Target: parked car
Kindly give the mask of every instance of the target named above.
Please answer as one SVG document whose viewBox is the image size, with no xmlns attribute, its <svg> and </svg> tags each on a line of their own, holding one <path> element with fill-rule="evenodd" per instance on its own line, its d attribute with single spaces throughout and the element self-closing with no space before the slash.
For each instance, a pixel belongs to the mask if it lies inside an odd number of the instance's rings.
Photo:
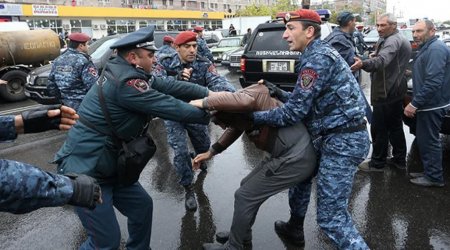
<svg viewBox="0 0 450 250">
<path fill-rule="evenodd" d="M 25 93 L 27 97 L 41 104 L 53 104 L 58 103 L 55 97 L 50 95 L 47 90 L 48 77 L 50 73 L 52 65 L 49 64 L 44 66 L 37 68 L 29 73 L 25 87 Z M 113 52 L 110 48 L 112 44 L 127 34 L 118 34 L 105 37 L 99 39 L 90 45 L 88 53 L 91 57 L 94 64 L 100 72 Z M 154 36 L 155 46 L 159 47 L 163 45 L 163 36 L 168 35 L 174 37 L 180 32 L 172 31 L 167 32 L 163 31 L 155 31 Z"/>
<path fill-rule="evenodd" d="M 241 58 L 240 68 L 242 75 L 239 80 L 243 88 L 255 83 L 261 79 L 265 79 L 284 89 L 291 90 L 297 81 L 296 66 L 298 66 L 300 53 L 299 51 L 289 51 L 288 44 L 282 37 L 283 33 L 286 28 L 282 21 L 274 21 L 276 22 L 259 24 L 252 34 L 246 46 Z M 324 21 L 321 25 L 321 37 L 322 39 L 329 35 L 334 27 L 337 26 L 326 21 L 330 18 L 330 14 L 325 15 L 319 14 Z M 285 16 L 280 14 L 280 17 Z"/>
<path fill-rule="evenodd" d="M 205 40 L 207 44 L 210 48 L 217 45 L 224 36 L 223 37 L 222 32 L 218 31 L 204 31 L 203 33 L 203 37 Z"/>
<path fill-rule="evenodd" d="M 214 62 L 220 63 L 222 60 L 223 53 L 234 50 L 240 47 L 241 47 L 243 36 L 234 36 L 232 37 L 228 37 L 221 39 L 217 46 L 212 47 L 211 50 L 214 60 Z"/>
<path fill-rule="evenodd" d="M 369 33 L 368 32 L 364 38 L 364 41 L 368 47 L 369 53 L 375 51 L 376 49 L 376 44 L 379 39 L 379 35 L 377 30 L 373 28 Z M 414 40 L 412 32 L 412 29 L 408 28 L 404 28 L 406 29 L 399 29 L 400 34 L 401 34 L 410 42 L 412 51 L 411 58 L 414 58 L 418 51 L 419 46 L 418 45 Z"/>
<path fill-rule="evenodd" d="M 242 55 L 244 51 L 244 47 L 239 47 L 239 48 L 225 53 L 223 54 L 221 64 L 226 67 L 227 67 L 228 70 L 232 72 L 236 72 L 240 70 L 240 60 Z"/>
</svg>

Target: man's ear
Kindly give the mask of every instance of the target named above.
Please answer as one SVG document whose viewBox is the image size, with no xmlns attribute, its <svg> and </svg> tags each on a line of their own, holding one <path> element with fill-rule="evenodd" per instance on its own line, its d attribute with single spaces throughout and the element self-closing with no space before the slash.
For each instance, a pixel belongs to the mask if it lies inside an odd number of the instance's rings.
<svg viewBox="0 0 450 250">
<path fill-rule="evenodd" d="M 128 59 L 126 60 L 132 64 L 136 64 L 137 55 L 136 52 L 132 51 L 130 51 L 127 55 L 126 59 Z"/>
</svg>

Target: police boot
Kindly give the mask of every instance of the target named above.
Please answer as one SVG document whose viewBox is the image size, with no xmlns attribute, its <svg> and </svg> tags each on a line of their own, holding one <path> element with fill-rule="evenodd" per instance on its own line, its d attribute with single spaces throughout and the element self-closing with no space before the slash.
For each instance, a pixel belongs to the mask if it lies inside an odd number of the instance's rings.
<svg viewBox="0 0 450 250">
<path fill-rule="evenodd" d="M 185 190 L 185 208 L 189 211 L 196 211 L 197 207 L 197 203 L 194 191 L 192 185 L 187 185 L 189 186 L 184 186 Z"/>
<path fill-rule="evenodd" d="M 288 222 L 280 221 L 276 221 L 274 225 L 276 233 L 281 237 L 285 239 L 291 243 L 297 246 L 304 246 L 304 236 L 303 227 L 304 217 L 296 217 L 291 215 L 291 216 Z"/>
<path fill-rule="evenodd" d="M 203 249 L 206 250 L 226 250 L 226 247 L 224 245 L 217 243 L 204 243 L 203 245 Z"/>
</svg>

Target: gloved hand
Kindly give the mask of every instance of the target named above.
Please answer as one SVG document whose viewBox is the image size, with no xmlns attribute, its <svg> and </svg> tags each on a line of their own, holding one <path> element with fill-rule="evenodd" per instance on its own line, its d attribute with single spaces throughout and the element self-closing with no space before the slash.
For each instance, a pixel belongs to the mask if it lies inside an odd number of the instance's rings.
<svg viewBox="0 0 450 250">
<path fill-rule="evenodd" d="M 89 176 L 71 173 L 69 174 L 65 175 L 71 179 L 73 187 L 73 194 L 71 200 L 67 203 L 75 206 L 86 207 L 90 209 L 94 209 L 97 203 L 101 203 L 101 190 L 95 179 Z"/>
<path fill-rule="evenodd" d="M 34 133 L 46 131 L 52 129 L 59 129 L 59 125 L 61 120 L 61 116 L 49 117 L 47 113 L 49 110 L 60 109 L 61 105 L 46 105 L 39 108 L 27 111 L 22 112 L 21 115 L 23 120 L 24 128 L 24 133 Z"/>
<path fill-rule="evenodd" d="M 283 91 L 274 84 L 266 80 L 263 80 L 263 84 L 269 89 L 269 93 L 271 97 L 280 98 L 283 96 Z"/>
</svg>

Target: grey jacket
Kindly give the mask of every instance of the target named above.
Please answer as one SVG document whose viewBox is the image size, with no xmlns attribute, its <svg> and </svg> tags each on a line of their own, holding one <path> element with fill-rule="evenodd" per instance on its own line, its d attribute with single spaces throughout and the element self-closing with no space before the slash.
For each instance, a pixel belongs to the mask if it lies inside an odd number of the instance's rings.
<svg viewBox="0 0 450 250">
<path fill-rule="evenodd" d="M 381 38 L 377 43 L 377 49 L 373 58 L 364 60 L 362 69 L 368 72 L 371 72 L 371 101 L 372 105 L 382 103 L 399 100 L 402 99 L 406 91 L 406 79 L 403 78 L 407 66 L 411 56 L 411 46 L 408 40 L 396 30 L 393 34 L 385 38 Z"/>
</svg>

